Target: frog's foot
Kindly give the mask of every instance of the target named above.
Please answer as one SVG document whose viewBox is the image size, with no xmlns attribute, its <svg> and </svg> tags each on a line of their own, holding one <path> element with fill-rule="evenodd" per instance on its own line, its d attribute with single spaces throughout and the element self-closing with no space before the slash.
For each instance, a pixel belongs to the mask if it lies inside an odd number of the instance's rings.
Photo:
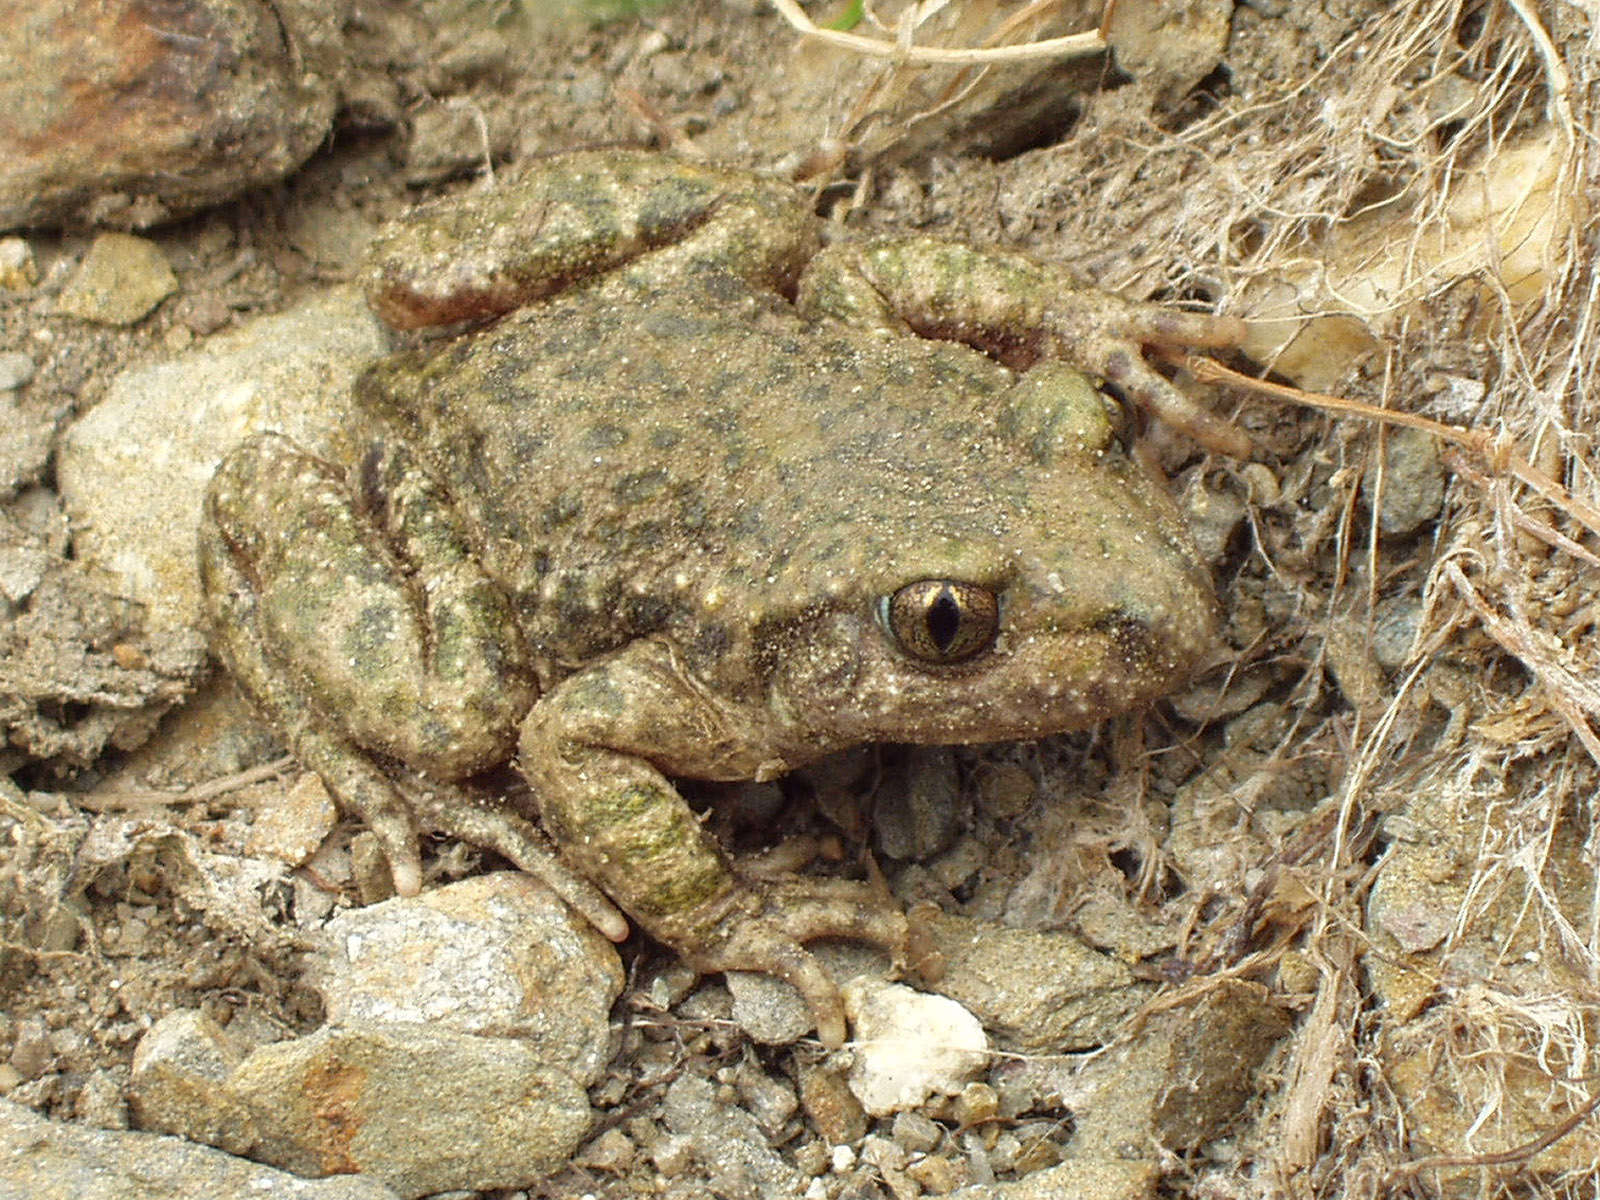
<svg viewBox="0 0 1600 1200">
<path fill-rule="evenodd" d="M 391 775 L 356 747 L 284 712 L 281 703 L 274 716 L 287 726 L 296 758 L 321 778 L 342 809 L 355 815 L 375 837 L 389 865 L 395 892 L 402 896 L 419 895 L 424 877 L 418 843 L 421 831 L 440 833 L 497 853 L 546 885 L 606 937 L 619 943 L 629 935 L 626 918 L 598 889 L 560 860 L 536 826 L 512 810 L 508 802 L 492 794 L 429 778 L 396 767 Z"/>
<path fill-rule="evenodd" d="M 493 795 L 471 792 L 459 786 L 416 778 L 407 789 L 412 808 L 423 826 L 500 854 L 526 873 L 540 880 L 607 938 L 617 943 L 627 938 L 630 928 L 624 916 L 595 886 L 561 861 L 536 826 L 510 809 L 506 801 Z"/>
<path fill-rule="evenodd" d="M 1241 458 L 1250 456 L 1253 444 L 1244 432 L 1191 400 L 1144 361 L 1143 347 L 1223 347 L 1238 344 L 1248 331 L 1245 321 L 1130 301 L 1083 285 L 1064 268 L 1005 251 L 981 249 L 928 237 L 890 237 L 834 244 L 815 256 L 803 277 L 797 304 L 803 312 L 828 315 L 854 326 L 962 342 L 1022 371 L 1044 358 L 1059 359 L 1123 390 L 1129 397 L 1210 449 Z"/>
<path fill-rule="evenodd" d="M 420 894 L 423 876 L 419 848 L 419 830 L 441 833 L 497 853 L 551 889 L 603 935 L 618 943 L 626 938 L 630 929 L 624 916 L 594 885 L 570 869 L 556 855 L 535 826 L 509 809 L 505 802 L 450 783 L 429 780 L 408 772 L 397 782 L 358 750 L 324 734 L 308 732 L 293 739 L 297 759 L 317 773 L 345 810 L 354 813 L 376 838 L 389 866 L 396 893 L 404 897 Z"/>
<path fill-rule="evenodd" d="M 817 1023 L 818 1038 L 830 1049 L 845 1043 L 846 1018 L 838 984 L 805 945 L 821 938 L 842 938 L 880 945 L 890 953 L 897 967 L 903 963 L 909 936 L 906 918 L 877 885 L 849 880 L 789 878 L 780 882 L 747 885 L 736 890 L 731 904 L 710 933 L 698 938 L 693 948 L 684 950 L 684 961 L 703 973 L 743 970 L 775 975 L 786 980 L 800 992 Z"/>
<path fill-rule="evenodd" d="M 1248 435 L 1231 422 L 1208 411 L 1153 369 L 1143 357 L 1143 346 L 1151 345 L 1167 349 L 1233 346 L 1243 339 L 1248 326 L 1239 318 L 1173 310 L 1152 304 L 1130 302 L 1099 292 L 1075 292 L 1053 299 L 1044 315 L 1043 326 L 1052 344 L 1050 353 L 1123 391 L 1128 397 L 1207 448 L 1237 458 L 1250 458 L 1254 447 Z"/>
</svg>

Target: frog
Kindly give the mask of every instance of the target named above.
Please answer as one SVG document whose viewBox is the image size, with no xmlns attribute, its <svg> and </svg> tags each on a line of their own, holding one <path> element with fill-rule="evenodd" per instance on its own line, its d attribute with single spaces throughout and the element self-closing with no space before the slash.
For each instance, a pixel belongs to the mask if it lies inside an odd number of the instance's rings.
<svg viewBox="0 0 1600 1200">
<path fill-rule="evenodd" d="M 1092 726 L 1173 692 L 1216 655 L 1218 608 L 1212 581 L 1163 482 L 1133 451 L 1129 403 L 1145 407 L 1213 449 L 1242 455 L 1248 437 L 1183 393 L 1145 359 L 1146 348 L 1227 347 L 1243 335 L 1241 319 L 1122 299 L 1024 254 L 917 234 L 825 239 L 812 197 L 792 183 L 740 169 L 615 148 L 540 159 L 516 181 L 418 206 L 376 237 L 362 275 L 371 308 L 408 343 L 364 370 L 353 387 L 353 415 L 314 449 L 268 429 L 225 456 L 207 489 L 199 537 L 200 574 L 215 654 L 297 757 L 376 838 L 401 896 L 422 888 L 421 835 L 445 834 L 494 852 L 548 883 L 604 935 L 621 942 L 635 925 L 701 973 L 741 970 L 777 975 L 800 989 L 824 1046 L 840 1046 L 848 1032 L 838 985 L 814 954 L 819 939 L 860 939 L 904 959 L 907 918 L 881 881 L 808 874 L 763 877 L 734 859 L 685 798 L 683 780 L 768 781 L 844 749 L 883 742 L 956 745 L 1033 739 Z M 525 781 L 532 808 L 478 782 L 510 767 Z"/>
</svg>

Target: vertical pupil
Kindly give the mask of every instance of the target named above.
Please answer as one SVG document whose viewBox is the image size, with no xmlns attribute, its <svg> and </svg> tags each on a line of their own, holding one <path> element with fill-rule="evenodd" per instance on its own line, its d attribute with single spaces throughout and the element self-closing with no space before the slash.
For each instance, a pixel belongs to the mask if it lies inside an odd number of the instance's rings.
<svg viewBox="0 0 1600 1200">
<path fill-rule="evenodd" d="M 960 629 L 962 614 L 960 604 L 950 587 L 943 587 L 928 606 L 925 618 L 927 630 L 930 637 L 941 653 L 948 652 Z"/>
</svg>

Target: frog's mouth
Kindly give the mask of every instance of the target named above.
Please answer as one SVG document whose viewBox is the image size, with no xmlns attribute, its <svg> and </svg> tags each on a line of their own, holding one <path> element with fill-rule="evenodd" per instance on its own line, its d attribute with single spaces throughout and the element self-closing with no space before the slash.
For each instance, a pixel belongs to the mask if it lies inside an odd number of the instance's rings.
<svg viewBox="0 0 1600 1200">
<path fill-rule="evenodd" d="M 1025 595 L 998 592 L 998 630 L 992 645 L 955 662 L 935 662 L 906 654 L 878 614 L 870 621 L 840 613 L 824 626 L 813 626 L 807 650 L 788 662 L 774 683 L 782 706 L 815 743 L 838 746 L 870 741 L 948 744 L 1019 740 L 1085 728 L 1146 704 L 1179 687 L 1215 654 L 1215 605 L 1208 588 L 1196 579 L 1180 576 L 1151 595 L 1149 580 L 1137 589 L 1140 596 L 1068 612 L 1031 603 Z"/>
<path fill-rule="evenodd" d="M 924 742 L 983 742 L 1038 737 L 1092 726 L 1117 715 L 1150 703 L 1180 686 L 1209 656 L 1213 644 L 1210 629 L 1202 626 L 1187 637 L 1168 623 L 1165 627 L 1138 613 L 1110 609 L 1077 630 L 1030 634 L 1005 633 L 987 660 L 973 660 L 959 676 L 947 675 L 919 688 L 898 680 L 888 687 L 900 702 L 892 706 L 881 697 L 875 705 L 884 720 L 875 738 Z"/>
</svg>

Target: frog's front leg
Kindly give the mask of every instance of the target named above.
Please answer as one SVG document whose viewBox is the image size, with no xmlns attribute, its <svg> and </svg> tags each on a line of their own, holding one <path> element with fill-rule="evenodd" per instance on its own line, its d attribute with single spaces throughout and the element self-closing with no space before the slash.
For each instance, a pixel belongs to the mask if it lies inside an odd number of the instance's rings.
<svg viewBox="0 0 1600 1200">
<path fill-rule="evenodd" d="M 506 810 L 487 807 L 450 782 L 510 760 L 517 725 L 537 694 L 507 600 L 481 570 L 447 499 L 400 445 L 377 442 L 351 471 L 309 454 L 281 435 L 264 434 L 242 444 L 220 465 L 207 494 L 198 555 L 215 650 L 243 689 L 284 735 L 301 764 L 317 773 L 342 807 L 358 815 L 380 840 L 400 894 L 421 889 L 418 824 L 495 849 L 545 881 L 609 936 L 625 937 L 626 923 L 593 887 L 559 866 L 529 822 Z M 374 752 L 421 775 L 380 767 Z"/>
<path fill-rule="evenodd" d="M 1241 429 L 1198 405 L 1145 363 L 1142 347 L 1221 347 L 1237 344 L 1247 332 L 1243 320 L 1137 303 L 1083 285 L 1064 270 L 1012 252 L 980 249 L 927 237 L 877 239 L 831 245 L 814 259 L 802 280 L 798 303 L 804 311 L 838 318 L 858 327 L 878 328 L 967 343 L 1020 370 L 1043 358 L 1060 359 L 1114 385 L 1204 446 L 1241 459 L 1252 454 L 1251 440 Z"/>
<path fill-rule="evenodd" d="M 793 879 L 774 884 L 741 879 L 665 775 L 735 779 L 782 772 L 782 738 L 765 728 L 761 710 L 720 699 L 682 672 L 668 643 L 643 639 L 609 659 L 573 675 L 539 700 L 522 727 L 520 766 L 537 796 L 544 824 L 583 873 L 596 881 L 652 936 L 677 951 L 689 965 L 706 972 L 742 969 L 778 975 L 798 987 L 812 1011 L 823 1043 L 841 1045 L 846 1030 L 838 987 L 804 945 L 824 936 L 858 939 L 884 946 L 900 959 L 908 936 L 905 919 L 889 898 L 867 884 L 834 879 Z"/>
</svg>

